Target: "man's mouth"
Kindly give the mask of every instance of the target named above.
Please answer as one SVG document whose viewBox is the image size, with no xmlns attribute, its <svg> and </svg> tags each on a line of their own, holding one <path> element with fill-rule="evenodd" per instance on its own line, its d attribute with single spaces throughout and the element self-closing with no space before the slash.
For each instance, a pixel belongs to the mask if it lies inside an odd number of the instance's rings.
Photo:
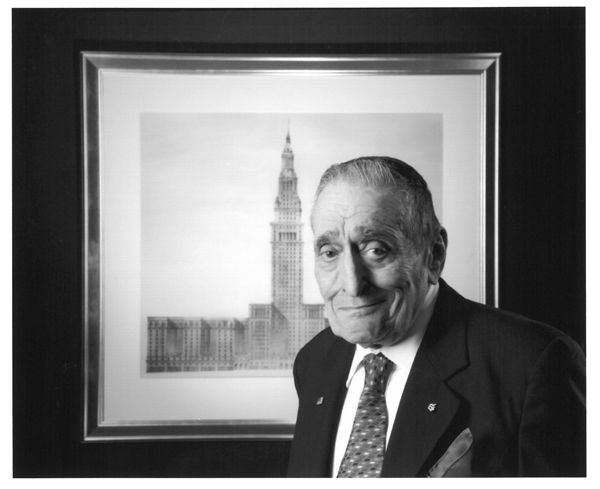
<svg viewBox="0 0 600 489">
<path fill-rule="evenodd" d="M 351 312 L 356 311 L 364 311 L 384 303 L 386 302 L 386 299 L 381 299 L 379 300 L 362 304 L 351 305 L 341 306 L 337 308 L 338 310 Z"/>
</svg>

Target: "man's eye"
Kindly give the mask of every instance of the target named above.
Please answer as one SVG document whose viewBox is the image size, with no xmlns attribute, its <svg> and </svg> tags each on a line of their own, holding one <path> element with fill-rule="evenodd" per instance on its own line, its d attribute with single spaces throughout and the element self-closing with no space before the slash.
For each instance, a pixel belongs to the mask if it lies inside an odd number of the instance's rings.
<svg viewBox="0 0 600 489">
<path fill-rule="evenodd" d="M 389 248 L 382 243 L 377 242 L 373 242 L 368 244 L 363 248 L 362 253 L 367 259 L 376 260 L 380 260 L 386 257 L 389 253 Z"/>
<path fill-rule="evenodd" d="M 338 254 L 337 250 L 333 247 L 329 245 L 324 245 L 326 246 L 321 247 L 319 251 L 319 258 L 325 261 L 331 261 L 335 259 Z"/>
</svg>

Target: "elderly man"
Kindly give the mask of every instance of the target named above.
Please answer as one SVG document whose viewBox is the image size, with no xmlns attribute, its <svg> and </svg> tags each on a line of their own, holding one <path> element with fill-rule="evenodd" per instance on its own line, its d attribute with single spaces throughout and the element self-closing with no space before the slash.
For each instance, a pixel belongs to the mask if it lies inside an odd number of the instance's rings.
<svg viewBox="0 0 600 489">
<path fill-rule="evenodd" d="M 427 184 L 416 170 L 398 159 L 369 156 L 330 167 L 321 178 L 312 215 L 315 250 L 315 273 L 324 301 L 329 325 L 299 352 L 294 365 L 294 379 L 299 398 L 299 408 L 288 472 L 291 477 L 533 476 L 585 476 L 584 356 L 580 348 L 562 332 L 525 318 L 466 300 L 440 278 L 445 261 L 448 238 L 436 217 Z"/>
</svg>

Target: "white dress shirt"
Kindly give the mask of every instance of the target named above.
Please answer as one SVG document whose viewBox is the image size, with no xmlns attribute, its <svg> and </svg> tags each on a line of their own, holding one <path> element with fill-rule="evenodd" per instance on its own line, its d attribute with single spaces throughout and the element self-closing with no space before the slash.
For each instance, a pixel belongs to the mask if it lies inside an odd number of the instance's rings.
<svg viewBox="0 0 600 489">
<path fill-rule="evenodd" d="M 409 336 L 397 344 L 374 349 L 366 348 L 357 345 L 346 383 L 347 391 L 338 427 L 335 443 L 332 471 L 332 477 L 336 477 L 350 437 L 355 416 L 359 401 L 364 385 L 365 372 L 363 366 L 359 364 L 368 353 L 381 353 L 394 363 L 389 377 L 385 394 L 388 413 L 388 424 L 386 436 L 386 446 L 389 439 L 403 391 L 411 368 L 418 349 L 432 315 L 439 285 L 435 284 L 430 286 Z"/>
</svg>

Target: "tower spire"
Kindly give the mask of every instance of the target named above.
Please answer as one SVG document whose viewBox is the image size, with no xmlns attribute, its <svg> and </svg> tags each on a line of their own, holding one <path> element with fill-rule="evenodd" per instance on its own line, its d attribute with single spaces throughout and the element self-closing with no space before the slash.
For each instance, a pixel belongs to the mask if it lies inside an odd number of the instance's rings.
<svg viewBox="0 0 600 489">
<path fill-rule="evenodd" d="M 289 119 L 288 122 L 288 127 L 286 136 L 285 143 L 281 157 L 282 161 L 282 171 L 293 171 L 294 155 L 291 145 L 291 140 L 289 124 Z"/>
</svg>

